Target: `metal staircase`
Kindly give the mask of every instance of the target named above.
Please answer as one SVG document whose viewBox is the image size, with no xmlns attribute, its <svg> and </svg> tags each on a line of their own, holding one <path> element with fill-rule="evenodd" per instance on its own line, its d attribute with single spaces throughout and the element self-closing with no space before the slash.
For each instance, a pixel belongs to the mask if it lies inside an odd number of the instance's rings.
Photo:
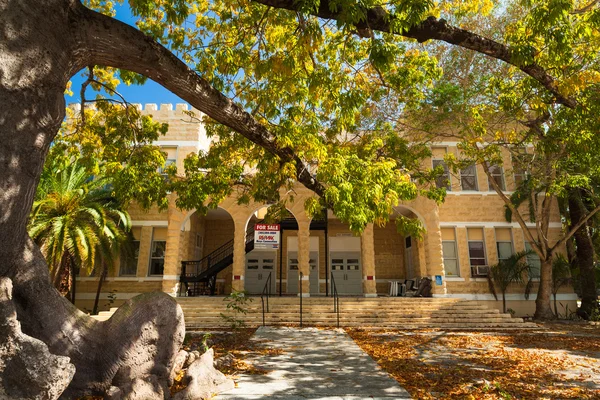
<svg viewBox="0 0 600 400">
<path fill-rule="evenodd" d="M 185 295 L 189 296 L 214 295 L 216 288 L 216 278 L 218 273 L 226 268 L 233 263 L 234 240 L 230 240 L 200 260 L 182 261 L 182 268 L 180 278 L 180 297 Z M 245 253 L 251 252 L 254 248 L 254 224 L 262 221 L 258 221 L 250 224 L 246 232 L 245 245 Z"/>
</svg>

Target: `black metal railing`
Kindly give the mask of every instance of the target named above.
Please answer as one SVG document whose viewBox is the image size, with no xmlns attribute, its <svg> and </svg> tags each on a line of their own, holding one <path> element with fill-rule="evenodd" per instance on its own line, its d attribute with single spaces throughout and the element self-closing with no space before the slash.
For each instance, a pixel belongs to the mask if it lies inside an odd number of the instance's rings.
<svg viewBox="0 0 600 400">
<path fill-rule="evenodd" d="M 339 296 L 336 285 L 333 272 L 332 274 L 331 272 L 331 285 L 333 298 L 334 304 L 333 302 L 334 308 L 334 313 L 336 313 L 337 323 L 337 328 L 341 327 L 340 326 L 340 313 L 339 300 Z"/>
<path fill-rule="evenodd" d="M 299 272 L 299 295 L 300 299 L 299 302 L 300 306 L 299 313 L 299 317 L 300 327 L 303 327 L 303 280 L 303 276 L 304 276 L 302 272 Z"/>
<path fill-rule="evenodd" d="M 194 283 L 195 287 L 200 282 L 206 282 L 209 291 L 211 295 L 215 295 L 216 281 L 216 274 L 233 262 L 234 240 L 230 240 L 207 255 L 200 260 L 182 261 L 182 268 L 180 277 L 180 281 L 183 285 L 180 286 L 180 296 L 184 284 L 188 295 L 196 295 L 201 294 L 194 290 L 190 291 L 189 283 Z M 250 224 L 246 232 L 245 239 L 245 249 L 246 253 L 253 249 L 254 235 L 254 224 Z M 260 223 L 260 220 L 255 223 Z"/>
<path fill-rule="evenodd" d="M 271 285 L 272 287 L 271 280 L 271 272 L 269 272 L 269 274 L 261 295 L 262 311 L 262 316 L 263 326 L 266 326 L 265 321 L 265 296 L 266 298 L 266 313 L 269 313 L 269 298 L 271 294 Z"/>
</svg>

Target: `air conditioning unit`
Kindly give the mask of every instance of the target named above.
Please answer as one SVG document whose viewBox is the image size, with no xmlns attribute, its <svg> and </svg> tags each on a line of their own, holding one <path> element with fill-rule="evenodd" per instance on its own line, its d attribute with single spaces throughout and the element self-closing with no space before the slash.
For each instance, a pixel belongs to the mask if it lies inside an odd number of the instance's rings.
<svg viewBox="0 0 600 400">
<path fill-rule="evenodd" d="M 489 273 L 489 266 L 472 266 L 472 272 L 473 276 L 487 276 Z"/>
</svg>

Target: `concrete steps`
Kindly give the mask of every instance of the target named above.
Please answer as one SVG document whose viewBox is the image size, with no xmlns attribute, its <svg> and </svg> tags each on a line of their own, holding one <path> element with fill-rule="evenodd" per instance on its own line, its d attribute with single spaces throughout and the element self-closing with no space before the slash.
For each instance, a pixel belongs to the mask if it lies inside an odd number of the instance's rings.
<svg viewBox="0 0 600 400">
<path fill-rule="evenodd" d="M 503 314 L 497 310 L 462 299 L 430 298 L 367 298 L 340 298 L 340 326 L 346 327 L 416 329 L 429 328 L 452 329 L 518 329 L 537 328 L 536 324 L 524 322 L 522 318 L 511 318 L 510 314 Z M 226 307 L 227 301 L 220 297 L 177 298 L 183 310 L 188 330 L 224 327 L 229 325 L 220 315 L 233 315 Z M 337 316 L 333 311 L 333 299 L 320 297 L 303 298 L 303 326 L 336 326 Z M 266 325 L 296 325 L 300 322 L 298 297 L 272 297 L 269 301 L 269 313 L 264 314 Z M 262 325 L 262 307 L 260 298 L 253 297 L 253 301 L 246 306 L 248 313 L 237 317 L 249 326 Z"/>
<path fill-rule="evenodd" d="M 108 311 L 101 311 L 96 315 L 91 315 L 91 317 L 97 320 L 101 321 L 105 321 L 109 319 L 114 313 L 118 308 L 117 307 L 113 307 Z"/>
</svg>

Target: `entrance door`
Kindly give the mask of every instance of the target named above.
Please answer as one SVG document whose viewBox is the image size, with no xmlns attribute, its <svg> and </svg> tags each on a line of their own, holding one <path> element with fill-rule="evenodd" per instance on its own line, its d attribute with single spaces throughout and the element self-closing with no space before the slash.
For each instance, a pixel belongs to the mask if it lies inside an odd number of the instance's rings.
<svg viewBox="0 0 600 400">
<path fill-rule="evenodd" d="M 331 252 L 331 271 L 335 281 L 335 285 L 339 294 L 354 295 L 362 294 L 362 277 L 359 252 Z"/>
<path fill-rule="evenodd" d="M 261 294 L 267 281 L 269 274 L 271 274 L 271 292 L 274 293 L 275 289 L 276 276 L 275 267 L 275 253 L 271 252 L 258 252 L 252 251 L 246 255 L 246 266 L 245 289 L 249 294 Z"/>
<path fill-rule="evenodd" d="M 299 267 L 298 254 L 294 251 L 290 251 L 288 254 L 288 263 L 287 286 L 287 292 L 290 294 L 297 294 L 299 291 L 299 280 L 298 275 Z M 318 252 L 310 252 L 309 266 L 310 270 L 309 281 L 310 288 L 309 292 L 312 294 L 319 294 L 318 258 Z M 303 281 L 303 285 L 305 285 L 307 281 Z"/>
</svg>

